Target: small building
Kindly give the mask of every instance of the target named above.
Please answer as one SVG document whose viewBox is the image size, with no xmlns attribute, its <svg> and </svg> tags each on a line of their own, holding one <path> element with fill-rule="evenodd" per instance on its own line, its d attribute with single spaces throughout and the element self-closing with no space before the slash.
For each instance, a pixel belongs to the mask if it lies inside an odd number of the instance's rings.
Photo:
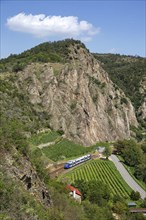
<svg viewBox="0 0 146 220">
<path fill-rule="evenodd" d="M 97 146 L 96 151 L 97 153 L 98 151 L 98 157 L 101 158 L 103 157 L 103 154 L 105 150 L 105 147 L 101 146 Z"/>
<path fill-rule="evenodd" d="M 99 146 L 98 145 L 97 149 L 99 153 L 103 153 L 105 151 L 105 147 Z"/>
<path fill-rule="evenodd" d="M 129 209 L 130 213 L 134 214 L 137 213 L 142 213 L 145 217 L 146 215 L 146 208 L 130 208 L 130 211 Z"/>
<path fill-rule="evenodd" d="M 67 189 L 71 192 L 69 194 L 77 201 L 80 203 L 81 203 L 81 197 L 82 195 L 80 191 L 74 187 L 68 184 L 67 187 Z"/>
<path fill-rule="evenodd" d="M 131 208 L 130 211 L 132 213 L 142 213 L 146 214 L 146 208 Z"/>
<path fill-rule="evenodd" d="M 134 202 L 128 202 L 128 207 L 136 207 L 136 203 Z"/>
</svg>

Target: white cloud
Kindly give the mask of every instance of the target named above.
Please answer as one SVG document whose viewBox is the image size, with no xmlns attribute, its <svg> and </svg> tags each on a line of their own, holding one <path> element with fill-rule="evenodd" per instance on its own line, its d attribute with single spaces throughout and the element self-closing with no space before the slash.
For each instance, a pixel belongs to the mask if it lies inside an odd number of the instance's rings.
<svg viewBox="0 0 146 220">
<path fill-rule="evenodd" d="M 32 14 L 27 15 L 24 13 L 20 13 L 16 15 L 7 19 L 7 25 L 11 30 L 21 32 L 28 33 L 34 35 L 35 37 L 60 36 L 68 37 L 83 38 L 88 40 L 92 38 L 92 36 L 99 33 L 100 32 L 100 28 L 99 27 L 95 27 L 90 23 L 86 21 L 79 21 L 78 17 L 70 16 L 66 17 L 56 16 L 47 16 L 43 14 L 36 15 L 32 15 Z"/>
<path fill-rule="evenodd" d="M 117 53 L 118 51 L 118 49 L 117 48 L 113 48 L 109 50 L 109 53 Z"/>
</svg>

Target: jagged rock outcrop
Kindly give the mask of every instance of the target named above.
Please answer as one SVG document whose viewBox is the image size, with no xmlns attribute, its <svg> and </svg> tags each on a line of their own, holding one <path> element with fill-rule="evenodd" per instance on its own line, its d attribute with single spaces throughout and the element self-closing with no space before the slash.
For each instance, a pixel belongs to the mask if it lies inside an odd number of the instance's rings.
<svg viewBox="0 0 146 220">
<path fill-rule="evenodd" d="M 113 141 L 117 139 L 130 138 L 130 125 L 137 126 L 137 121 L 135 115 L 134 109 L 129 99 L 125 97 L 125 94 L 109 79 L 108 75 L 101 67 L 99 62 L 84 48 L 75 45 L 70 47 L 70 54 L 69 56 L 70 62 L 63 64 L 50 64 L 52 63 L 40 64 L 37 63 L 27 66 L 23 72 L 18 72 L 16 81 L 15 83 L 19 91 L 21 91 L 28 99 L 33 106 L 34 111 L 41 115 L 45 112 L 49 119 L 49 126 L 56 130 L 63 130 L 67 138 L 69 138 L 77 142 L 87 146 L 93 144 L 98 141 Z"/>
</svg>

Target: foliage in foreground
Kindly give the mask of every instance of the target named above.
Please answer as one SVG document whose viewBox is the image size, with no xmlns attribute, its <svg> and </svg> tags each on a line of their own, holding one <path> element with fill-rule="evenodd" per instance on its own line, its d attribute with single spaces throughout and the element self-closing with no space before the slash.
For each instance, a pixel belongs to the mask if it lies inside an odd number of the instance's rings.
<svg viewBox="0 0 146 220">
<path fill-rule="evenodd" d="M 12 220 L 19 219 L 38 219 L 47 220 L 49 216 L 49 212 L 37 201 L 36 201 L 34 197 L 30 195 L 27 191 L 24 190 L 20 184 L 13 180 L 8 176 L 7 176 L 5 172 L 1 168 L 0 173 L 0 196 L 1 200 L 0 211 L 0 219 L 7 220 L 14 219 Z"/>
</svg>

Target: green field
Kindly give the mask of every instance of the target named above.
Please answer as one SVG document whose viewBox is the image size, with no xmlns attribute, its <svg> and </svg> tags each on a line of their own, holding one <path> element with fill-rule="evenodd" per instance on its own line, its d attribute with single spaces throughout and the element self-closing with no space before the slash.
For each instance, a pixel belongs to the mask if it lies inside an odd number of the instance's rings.
<svg viewBox="0 0 146 220">
<path fill-rule="evenodd" d="M 95 161 L 86 162 L 86 164 L 82 164 L 81 166 L 77 167 L 76 167 L 68 173 L 63 175 L 59 177 L 59 181 L 66 181 L 70 183 L 74 183 L 75 180 L 83 180 L 87 181 L 92 180 L 98 180 L 103 182 L 108 185 L 111 191 L 112 195 L 118 195 L 125 198 L 129 198 L 129 196 L 132 190 L 123 179 L 120 174 L 117 170 L 113 163 L 113 162 L 106 160 L 93 160 Z"/>
<path fill-rule="evenodd" d="M 54 161 L 63 160 L 61 159 L 70 158 L 74 158 L 79 156 L 82 155 L 86 154 L 90 152 L 94 149 L 94 147 L 90 147 L 86 148 L 69 140 L 65 139 L 62 139 L 62 140 L 57 143 L 56 143 L 53 145 L 51 145 L 42 149 L 42 152 L 49 158 Z"/>
</svg>

